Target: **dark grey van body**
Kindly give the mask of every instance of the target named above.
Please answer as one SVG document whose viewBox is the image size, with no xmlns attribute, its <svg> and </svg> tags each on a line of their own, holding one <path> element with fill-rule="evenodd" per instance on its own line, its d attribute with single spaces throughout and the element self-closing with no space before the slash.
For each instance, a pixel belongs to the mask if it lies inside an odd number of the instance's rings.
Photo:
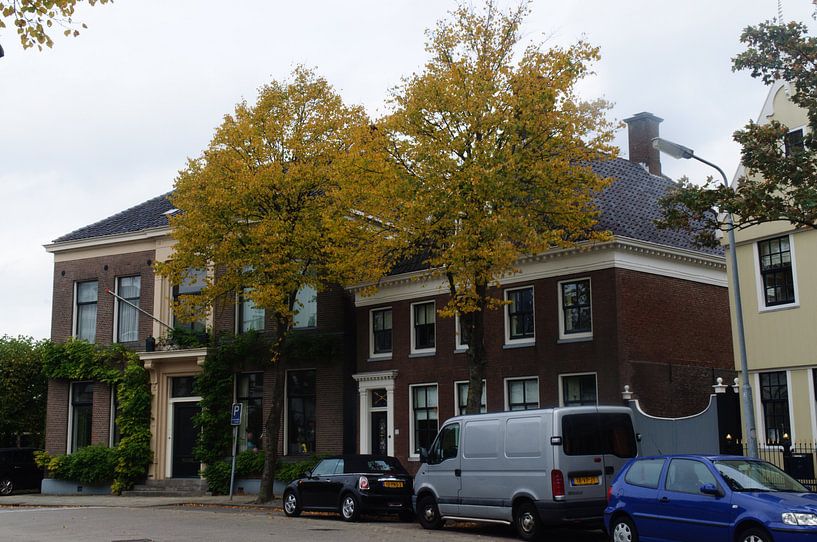
<svg viewBox="0 0 817 542">
<path fill-rule="evenodd" d="M 632 412 L 628 407 L 590 406 L 529 410 L 460 416 L 446 420 L 414 479 L 415 500 L 421 525 L 432 528 L 423 518 L 424 511 L 419 505 L 429 505 L 432 497 L 440 519 L 460 519 L 517 524 L 518 531 L 522 520 L 535 521 L 535 526 L 577 524 L 602 521 L 607 490 L 614 476 L 627 460 L 636 455 L 636 441 L 632 423 Z M 526 511 L 528 518 L 520 518 L 520 510 Z"/>
</svg>

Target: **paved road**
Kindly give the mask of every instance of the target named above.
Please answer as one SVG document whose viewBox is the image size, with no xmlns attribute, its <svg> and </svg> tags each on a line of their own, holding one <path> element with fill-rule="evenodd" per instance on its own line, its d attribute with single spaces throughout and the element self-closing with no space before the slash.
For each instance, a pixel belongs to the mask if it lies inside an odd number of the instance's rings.
<svg viewBox="0 0 817 542">
<path fill-rule="evenodd" d="M 517 540 L 509 527 L 468 524 L 452 524 L 439 531 L 426 531 L 416 524 L 407 524 L 384 518 L 369 518 L 359 523 L 345 523 L 335 516 L 306 514 L 300 518 L 286 518 L 281 512 L 267 509 L 237 508 L 203 505 L 140 508 L 128 507 L 31 508 L 26 506 L 0 507 L 0 541 L 29 542 L 114 542 L 249 541 L 261 540 L 297 542 L 326 541 L 350 542 L 393 541 L 455 542 L 469 540 Z M 606 539 L 600 532 L 555 531 L 547 539 L 554 542 L 600 542 Z"/>
</svg>

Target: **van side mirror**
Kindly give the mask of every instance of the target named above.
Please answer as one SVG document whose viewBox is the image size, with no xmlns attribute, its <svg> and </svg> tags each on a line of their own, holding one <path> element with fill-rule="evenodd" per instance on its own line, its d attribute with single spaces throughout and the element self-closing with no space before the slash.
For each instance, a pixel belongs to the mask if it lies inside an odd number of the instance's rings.
<svg viewBox="0 0 817 542">
<path fill-rule="evenodd" d="M 424 448 L 421 447 L 419 451 L 419 456 L 421 463 L 425 463 L 427 464 L 429 462 L 428 451 Z"/>
<path fill-rule="evenodd" d="M 717 497 L 721 497 L 724 495 L 722 490 L 714 484 L 708 483 L 702 485 L 699 489 L 702 494 L 711 495 Z"/>
</svg>

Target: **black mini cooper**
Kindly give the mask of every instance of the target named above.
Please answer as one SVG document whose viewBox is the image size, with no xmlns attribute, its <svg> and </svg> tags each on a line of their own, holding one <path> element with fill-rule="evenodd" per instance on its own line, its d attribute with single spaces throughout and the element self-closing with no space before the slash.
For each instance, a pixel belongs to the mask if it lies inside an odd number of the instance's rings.
<svg viewBox="0 0 817 542">
<path fill-rule="evenodd" d="M 311 472 L 307 472 L 305 477 L 295 480 L 288 485 L 283 496 L 283 504 L 285 515 L 292 517 L 298 516 L 302 511 L 337 511 L 345 521 L 356 521 L 362 513 L 397 513 L 402 521 L 413 521 L 411 496 L 413 491 L 412 478 L 395 457 L 372 455 L 347 455 L 327 458 L 319 462 Z"/>
</svg>

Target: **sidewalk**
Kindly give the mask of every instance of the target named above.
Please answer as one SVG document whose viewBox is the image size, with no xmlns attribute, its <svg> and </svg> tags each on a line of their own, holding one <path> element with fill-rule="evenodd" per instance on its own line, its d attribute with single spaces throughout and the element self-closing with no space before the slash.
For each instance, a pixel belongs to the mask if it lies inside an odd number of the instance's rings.
<svg viewBox="0 0 817 542">
<path fill-rule="evenodd" d="M 140 508 L 189 505 L 200 506 L 233 507 L 280 510 L 282 505 L 281 496 L 266 504 L 255 504 L 256 495 L 247 495 L 233 496 L 232 501 L 226 496 L 176 497 L 132 497 L 108 495 L 65 496 L 45 495 L 33 493 L 0 497 L 0 508 L 7 507 L 101 507 Z"/>
</svg>

